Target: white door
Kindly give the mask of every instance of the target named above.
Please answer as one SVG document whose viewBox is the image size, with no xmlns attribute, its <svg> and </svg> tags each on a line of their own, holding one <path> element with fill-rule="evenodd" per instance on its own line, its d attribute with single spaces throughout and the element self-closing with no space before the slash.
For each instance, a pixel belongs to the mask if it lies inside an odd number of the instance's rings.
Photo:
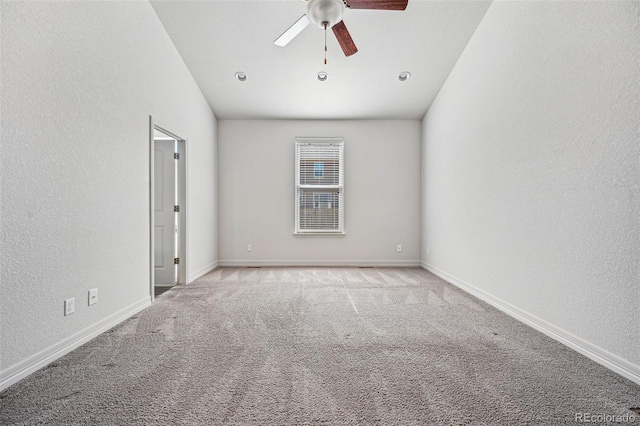
<svg viewBox="0 0 640 426">
<path fill-rule="evenodd" d="M 175 253 L 175 214 L 174 210 L 175 200 L 175 140 L 155 140 L 154 145 L 154 260 L 155 284 L 165 284 L 174 285 L 176 267 L 174 263 Z"/>
</svg>

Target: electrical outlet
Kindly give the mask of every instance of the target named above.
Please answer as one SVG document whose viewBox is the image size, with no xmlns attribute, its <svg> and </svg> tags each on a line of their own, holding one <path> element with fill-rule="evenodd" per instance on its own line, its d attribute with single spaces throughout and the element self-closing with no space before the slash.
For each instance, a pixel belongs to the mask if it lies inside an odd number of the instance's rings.
<svg viewBox="0 0 640 426">
<path fill-rule="evenodd" d="M 429 255 L 430 253 L 430 248 L 428 245 L 426 248 L 426 254 Z"/>
<path fill-rule="evenodd" d="M 249 244 L 247 246 L 247 252 L 252 252 L 252 246 L 253 245 Z"/>
<path fill-rule="evenodd" d="M 397 246 L 397 251 L 398 253 L 402 252 L 402 246 L 403 245 L 399 244 Z"/>
<path fill-rule="evenodd" d="M 97 303 L 98 299 L 98 289 L 97 288 L 89 290 L 88 295 L 88 305 L 90 306 Z"/>
<path fill-rule="evenodd" d="M 73 314 L 75 310 L 75 298 L 71 298 L 64 301 L 64 315 L 67 316 Z"/>
</svg>

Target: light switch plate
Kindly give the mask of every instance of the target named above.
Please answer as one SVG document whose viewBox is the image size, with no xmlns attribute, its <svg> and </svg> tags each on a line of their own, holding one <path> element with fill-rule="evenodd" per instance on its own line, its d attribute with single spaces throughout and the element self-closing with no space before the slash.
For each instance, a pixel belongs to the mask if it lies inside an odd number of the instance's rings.
<svg viewBox="0 0 640 426">
<path fill-rule="evenodd" d="M 98 289 L 97 288 L 89 290 L 88 295 L 88 305 L 90 306 L 97 303 L 98 299 Z"/>
</svg>

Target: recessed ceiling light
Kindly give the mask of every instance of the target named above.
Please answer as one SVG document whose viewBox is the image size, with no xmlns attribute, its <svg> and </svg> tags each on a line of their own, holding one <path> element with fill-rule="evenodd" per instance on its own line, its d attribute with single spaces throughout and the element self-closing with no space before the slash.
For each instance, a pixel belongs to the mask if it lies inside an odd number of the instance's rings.
<svg viewBox="0 0 640 426">
<path fill-rule="evenodd" d="M 243 82 L 247 80 L 247 77 L 245 73 L 241 72 L 236 72 L 235 74 L 235 78 L 239 81 Z"/>
<path fill-rule="evenodd" d="M 325 72 L 319 72 L 316 77 L 318 81 L 324 82 L 325 81 L 328 79 L 328 74 Z"/>
<path fill-rule="evenodd" d="M 399 73 L 398 80 L 401 81 L 407 81 L 411 76 L 410 72 L 406 71 Z"/>
</svg>

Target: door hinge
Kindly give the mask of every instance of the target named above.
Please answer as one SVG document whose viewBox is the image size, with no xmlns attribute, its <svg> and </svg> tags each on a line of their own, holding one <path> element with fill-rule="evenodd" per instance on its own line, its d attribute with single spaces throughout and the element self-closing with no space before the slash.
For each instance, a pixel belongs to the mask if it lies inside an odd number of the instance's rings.
<svg viewBox="0 0 640 426">
<path fill-rule="evenodd" d="M 174 153 L 174 158 L 175 160 L 179 160 L 180 158 L 180 154 L 178 153 Z"/>
<path fill-rule="evenodd" d="M 175 205 L 174 208 L 174 212 L 180 212 L 180 207 L 179 205 Z"/>
<path fill-rule="evenodd" d="M 174 258 L 174 264 L 177 265 L 180 263 L 180 259 L 178 258 Z"/>
</svg>

